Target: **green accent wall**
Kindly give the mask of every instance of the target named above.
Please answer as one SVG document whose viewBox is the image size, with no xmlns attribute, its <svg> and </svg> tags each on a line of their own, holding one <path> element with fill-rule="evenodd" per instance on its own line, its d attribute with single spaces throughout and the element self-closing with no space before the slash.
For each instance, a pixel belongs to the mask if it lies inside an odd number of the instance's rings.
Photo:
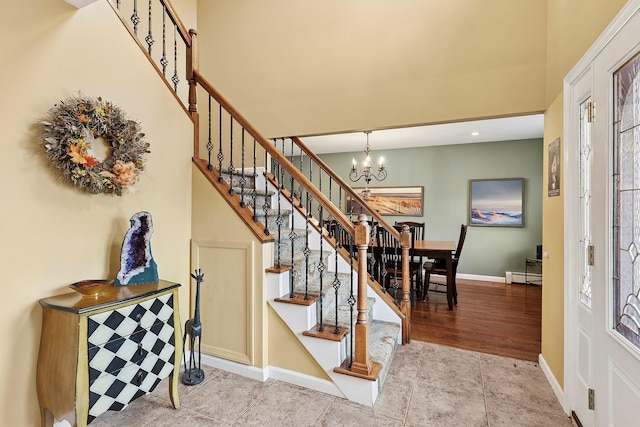
<svg viewBox="0 0 640 427">
<path fill-rule="evenodd" d="M 515 178 L 525 178 L 524 228 L 469 226 L 458 271 L 462 274 L 505 277 L 505 271 L 524 272 L 525 258 L 535 256 L 536 245 L 542 243 L 542 172 L 543 150 L 542 139 L 494 142 L 386 150 L 374 150 L 372 161 L 376 166 L 381 155 L 388 170 L 388 178 L 380 183 L 372 182 L 370 187 L 399 186 L 424 186 L 424 217 L 384 216 L 392 224 L 397 220 L 425 221 L 426 225 L 426 239 L 457 241 L 461 224 L 468 222 L 468 179 Z M 349 183 L 348 172 L 354 157 L 360 164 L 363 158 L 363 152 L 322 154 L 321 159 L 342 178 Z M 364 186 L 362 180 L 351 185 L 356 188 Z"/>
</svg>

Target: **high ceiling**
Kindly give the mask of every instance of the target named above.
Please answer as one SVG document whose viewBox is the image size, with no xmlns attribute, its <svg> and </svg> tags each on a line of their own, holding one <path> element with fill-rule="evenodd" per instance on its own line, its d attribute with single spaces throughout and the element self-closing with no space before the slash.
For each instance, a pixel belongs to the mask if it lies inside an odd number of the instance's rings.
<svg viewBox="0 0 640 427">
<path fill-rule="evenodd" d="M 391 149 L 486 142 L 543 138 L 543 114 L 514 117 L 453 123 L 372 131 L 369 136 L 369 140 L 372 150 Z M 318 154 L 362 151 L 366 142 L 366 134 L 361 131 L 348 133 L 308 137 L 300 138 L 312 151 Z"/>
</svg>

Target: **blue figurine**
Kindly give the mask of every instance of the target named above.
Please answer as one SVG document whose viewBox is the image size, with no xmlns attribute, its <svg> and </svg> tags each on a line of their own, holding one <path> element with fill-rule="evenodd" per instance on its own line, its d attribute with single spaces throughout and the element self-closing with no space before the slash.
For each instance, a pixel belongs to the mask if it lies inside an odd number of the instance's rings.
<svg viewBox="0 0 640 427">
<path fill-rule="evenodd" d="M 150 239 L 153 232 L 153 226 L 150 213 L 142 211 L 133 215 L 130 220 L 131 225 L 124 238 L 121 253 L 121 266 L 114 282 L 114 286 L 132 285 L 158 282 L 158 277 L 157 266 L 152 256 L 151 252 Z"/>
</svg>

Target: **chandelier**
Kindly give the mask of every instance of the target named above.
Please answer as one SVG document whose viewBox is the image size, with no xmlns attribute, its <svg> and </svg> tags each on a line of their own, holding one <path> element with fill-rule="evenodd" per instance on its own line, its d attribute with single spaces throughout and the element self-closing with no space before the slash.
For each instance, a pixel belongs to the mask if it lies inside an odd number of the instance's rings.
<svg viewBox="0 0 640 427">
<path fill-rule="evenodd" d="M 352 182 L 356 182 L 363 178 L 366 184 L 362 194 L 363 198 L 366 199 L 369 197 L 370 193 L 368 186 L 373 179 L 379 182 L 387 178 L 387 171 L 384 166 L 382 156 L 379 160 L 379 164 L 376 174 L 372 169 L 371 152 L 369 141 L 369 135 L 372 131 L 365 131 L 366 137 L 366 144 L 364 152 L 365 154 L 365 158 L 360 169 L 358 171 L 355 157 L 353 160 L 352 167 L 349 173 L 349 178 Z"/>
</svg>

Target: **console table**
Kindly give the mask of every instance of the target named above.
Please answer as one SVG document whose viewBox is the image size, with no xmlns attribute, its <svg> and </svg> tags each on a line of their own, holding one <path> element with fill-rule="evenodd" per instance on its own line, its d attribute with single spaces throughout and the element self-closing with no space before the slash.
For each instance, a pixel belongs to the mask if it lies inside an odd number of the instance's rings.
<svg viewBox="0 0 640 427">
<path fill-rule="evenodd" d="M 139 397 L 150 393 L 162 379 L 171 376 L 169 383 L 169 394 L 174 407 L 179 408 L 178 383 L 182 346 L 178 305 L 178 284 L 165 281 L 150 284 L 110 287 L 95 297 L 74 292 L 39 300 L 43 310 L 42 331 L 37 368 L 37 390 L 43 426 L 51 426 L 64 419 L 74 426 L 85 426 L 98 416 L 108 410 L 120 410 Z"/>
</svg>

